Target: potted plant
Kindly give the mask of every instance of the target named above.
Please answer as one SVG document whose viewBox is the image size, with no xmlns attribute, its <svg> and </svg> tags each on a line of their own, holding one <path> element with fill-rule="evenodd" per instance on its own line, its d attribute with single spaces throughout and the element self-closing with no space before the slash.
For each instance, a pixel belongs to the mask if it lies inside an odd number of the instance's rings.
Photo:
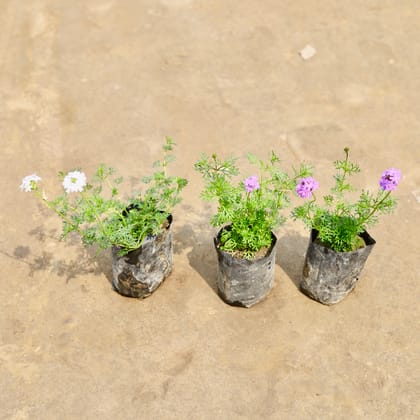
<svg viewBox="0 0 420 420">
<path fill-rule="evenodd" d="M 337 172 L 334 177 L 335 182 L 329 193 L 323 197 L 323 206 L 319 205 L 314 192 L 319 186 L 318 182 L 312 177 L 302 178 L 296 188 L 296 192 L 301 198 L 310 200 L 292 210 L 292 216 L 295 220 L 300 218 L 311 232 L 300 285 L 302 291 L 317 301 L 328 305 L 338 303 L 353 290 L 366 261 L 376 242 L 368 233 L 366 229 L 378 222 L 378 214 L 391 213 L 396 208 L 397 200 L 391 196 L 391 192 L 397 188 L 401 178 L 401 173 L 398 169 L 392 168 L 385 170 L 380 178 L 378 191 L 374 194 L 366 190 L 362 190 L 359 197 L 354 203 L 345 198 L 345 194 L 356 190 L 348 181 L 348 177 L 360 172 L 360 166 L 349 161 L 349 148 L 344 148 L 345 159 L 335 161 L 334 165 Z"/>
<path fill-rule="evenodd" d="M 137 192 L 125 199 L 118 192 L 123 178 L 114 176 L 116 170 L 101 164 L 90 182 L 81 170 L 74 170 L 67 173 L 58 173 L 65 192 L 50 201 L 40 185 L 41 178 L 35 174 L 25 177 L 20 187 L 22 191 L 34 193 L 62 219 L 62 237 L 66 238 L 71 232 L 77 232 L 86 246 L 94 245 L 100 250 L 112 248 L 113 286 L 122 295 L 134 297 L 145 297 L 151 294 L 172 271 L 172 245 L 171 234 L 172 212 L 175 205 L 180 202 L 180 192 L 187 184 L 187 179 L 167 175 L 167 166 L 173 160 L 172 151 L 175 144 L 169 137 L 163 146 L 163 158 L 154 163 L 155 173 L 141 179 L 147 187 L 143 193 Z"/>
<path fill-rule="evenodd" d="M 309 168 L 304 165 L 291 176 L 282 170 L 280 159 L 273 151 L 268 162 L 263 162 L 252 155 L 248 155 L 249 164 L 258 165 L 259 174 L 235 179 L 240 174 L 236 164 L 237 158 L 220 159 L 214 154 L 210 157 L 203 155 L 194 167 L 203 177 L 205 185 L 202 195 L 203 200 L 215 200 L 218 204 L 217 212 L 211 217 L 210 224 L 221 229 L 213 240 L 218 257 L 218 290 L 223 300 L 232 305 L 249 307 L 257 303 L 268 294 L 273 285 L 276 247 L 277 238 L 272 231 L 283 224 L 286 218 L 280 213 L 289 203 L 289 193 L 295 189 L 298 179 L 310 174 Z"/>
</svg>

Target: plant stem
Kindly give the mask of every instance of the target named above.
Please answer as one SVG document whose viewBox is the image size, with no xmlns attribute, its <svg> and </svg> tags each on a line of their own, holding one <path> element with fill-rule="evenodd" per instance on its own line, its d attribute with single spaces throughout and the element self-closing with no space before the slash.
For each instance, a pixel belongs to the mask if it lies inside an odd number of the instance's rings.
<svg viewBox="0 0 420 420">
<path fill-rule="evenodd" d="M 312 197 L 313 197 L 311 201 L 308 202 L 307 211 L 307 216 L 306 216 L 308 220 L 312 220 L 312 217 L 310 215 L 310 210 L 312 206 L 316 201 L 316 196 L 314 192 L 312 191 L 311 190 Z"/>
<path fill-rule="evenodd" d="M 105 181 L 108 186 L 108 187 L 111 191 L 112 194 L 113 187 L 111 183 L 107 177 L 105 180 Z"/>
<path fill-rule="evenodd" d="M 347 147 L 343 149 L 346 155 L 345 159 L 345 163 L 343 171 L 343 175 L 341 181 L 340 180 L 341 187 L 343 187 L 347 173 L 348 173 L 347 168 L 348 159 L 349 155 L 349 150 Z M 337 199 L 339 204 L 343 204 L 343 195 L 344 195 L 342 190 L 338 189 L 337 194 Z M 342 216 L 342 212 L 343 210 L 342 209 L 339 213 L 337 210 L 336 215 L 338 216 Z M 337 205 L 336 208 L 338 207 Z"/>
<path fill-rule="evenodd" d="M 383 198 L 376 203 L 370 213 L 360 221 L 359 220 L 359 225 L 362 226 L 368 221 L 373 214 L 377 211 L 379 206 L 388 198 L 391 193 L 391 191 L 387 191 L 387 192 Z"/>
<path fill-rule="evenodd" d="M 90 207 L 90 208 L 95 210 L 94 211 L 95 218 L 101 230 L 105 237 L 109 238 L 107 231 L 106 231 L 102 221 L 98 215 L 92 203 L 84 192 L 83 191 L 79 194 L 81 194 L 81 196 L 86 202 Z"/>
<path fill-rule="evenodd" d="M 56 207 L 51 204 L 44 196 L 42 192 L 38 190 L 34 190 L 34 191 L 38 196 L 43 203 L 50 209 L 54 211 L 57 215 L 70 225 L 74 226 L 74 223 L 70 220 L 62 213 L 58 211 Z M 76 229 L 75 229 L 77 233 L 82 234 L 82 232 L 78 226 Z"/>
</svg>

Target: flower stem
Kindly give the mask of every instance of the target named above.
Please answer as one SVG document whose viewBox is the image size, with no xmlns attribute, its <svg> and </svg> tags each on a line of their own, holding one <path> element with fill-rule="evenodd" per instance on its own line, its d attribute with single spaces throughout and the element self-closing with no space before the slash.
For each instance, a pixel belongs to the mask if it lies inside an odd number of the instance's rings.
<svg viewBox="0 0 420 420">
<path fill-rule="evenodd" d="M 379 200 L 373 207 L 369 214 L 365 217 L 359 222 L 360 226 L 363 226 L 372 216 L 378 209 L 381 204 L 388 198 L 391 193 L 391 191 L 387 191 L 387 192 L 382 199 Z"/>
<path fill-rule="evenodd" d="M 70 225 L 74 226 L 74 224 L 71 220 L 66 217 L 66 215 L 59 211 L 57 209 L 53 204 L 51 204 L 40 190 L 33 190 L 40 199 L 48 208 L 52 210 L 67 223 Z M 78 228 L 74 229 L 77 233 L 82 234 L 82 231 L 77 227 Z"/>
<path fill-rule="evenodd" d="M 109 238 L 108 237 L 107 231 L 105 229 L 104 225 L 102 221 L 98 215 L 91 201 L 83 191 L 79 194 L 81 194 L 81 196 L 90 207 L 90 208 L 94 210 L 94 215 L 97 222 L 100 227 L 101 230 L 105 237 Z"/>
</svg>

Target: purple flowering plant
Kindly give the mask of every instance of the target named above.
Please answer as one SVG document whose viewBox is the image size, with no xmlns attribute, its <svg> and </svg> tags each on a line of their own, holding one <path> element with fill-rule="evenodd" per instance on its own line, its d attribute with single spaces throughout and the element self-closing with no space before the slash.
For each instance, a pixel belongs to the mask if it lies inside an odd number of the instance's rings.
<svg viewBox="0 0 420 420">
<path fill-rule="evenodd" d="M 360 172 L 360 166 L 349 161 L 349 147 L 344 149 L 346 159 L 334 161 L 334 165 L 337 172 L 334 177 L 335 185 L 330 189 L 330 194 L 323 196 L 324 206 L 318 205 L 315 191 L 319 188 L 319 184 L 313 177 L 307 177 L 300 179 L 296 188 L 296 192 L 299 197 L 307 201 L 303 204 L 294 208 L 292 212 L 292 218 L 302 220 L 308 228 L 318 231 L 317 241 L 327 247 L 339 252 L 346 252 L 355 250 L 366 245 L 359 235 L 367 229 L 367 227 L 372 226 L 378 222 L 378 215 L 393 212 L 398 202 L 391 194 L 397 187 L 401 179 L 401 174 L 400 170 L 393 168 L 385 170 L 380 178 L 377 193 L 372 193 L 363 189 L 357 201 L 353 202 L 346 200 L 345 193 L 356 190 L 348 181 L 348 177 Z"/>
<path fill-rule="evenodd" d="M 163 147 L 163 158 L 154 163 L 155 170 L 153 174 L 142 178 L 143 183 L 147 185 L 144 192 L 135 192 L 132 196 L 125 198 L 120 195 L 119 189 L 123 179 L 115 176 L 115 169 L 101 164 L 90 180 L 83 171 L 76 170 L 66 173 L 60 172 L 59 176 L 64 192 L 55 198 L 49 200 L 41 186 L 42 178 L 35 174 L 29 175 L 23 178 L 20 189 L 25 192 L 32 192 L 62 219 L 62 239 L 73 232 L 78 233 L 85 245 L 95 245 L 100 249 L 106 249 L 115 246 L 119 248 L 122 255 L 139 248 L 147 236 L 159 233 L 172 211 L 174 206 L 180 202 L 180 192 L 187 184 L 187 180 L 176 176 L 167 175 L 167 166 L 174 159 L 171 153 L 175 144 L 170 138 L 166 138 L 166 142 Z"/>
<path fill-rule="evenodd" d="M 250 154 L 247 155 L 248 162 L 258 167 L 253 174 L 245 178 L 241 176 L 237 164 L 238 158 L 233 157 L 222 160 L 215 153 L 210 157 L 204 155 L 193 167 L 202 175 L 205 185 L 204 189 L 201 195 L 205 201 L 217 201 L 218 207 L 216 212 L 210 219 L 211 226 L 222 227 L 220 238 L 220 248 L 236 256 L 248 259 L 253 259 L 258 251 L 270 247 L 272 242 L 272 231 L 284 223 L 285 218 L 281 211 L 290 204 L 289 197 L 296 187 L 298 180 L 303 177 L 310 175 L 310 168 L 303 164 L 290 175 L 282 169 L 280 158 L 272 151 L 267 163 Z"/>
</svg>

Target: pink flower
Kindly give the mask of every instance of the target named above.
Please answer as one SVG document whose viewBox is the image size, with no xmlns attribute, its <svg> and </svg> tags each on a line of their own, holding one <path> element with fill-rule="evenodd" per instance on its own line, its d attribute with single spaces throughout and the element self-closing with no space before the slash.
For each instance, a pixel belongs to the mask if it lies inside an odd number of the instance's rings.
<svg viewBox="0 0 420 420">
<path fill-rule="evenodd" d="M 395 190 L 399 183 L 401 178 L 401 171 L 397 169 L 393 168 L 391 168 L 384 171 L 380 179 L 379 184 L 382 189 L 382 190 L 387 191 Z"/>
<path fill-rule="evenodd" d="M 257 176 L 254 175 L 249 177 L 243 181 L 247 192 L 249 193 L 253 191 L 258 190 L 260 187 Z"/>
<path fill-rule="evenodd" d="M 298 195 L 302 198 L 310 198 L 312 194 L 313 191 L 319 188 L 319 183 L 312 177 L 308 177 L 306 178 L 302 178 L 299 182 L 296 188 L 296 191 Z"/>
</svg>

